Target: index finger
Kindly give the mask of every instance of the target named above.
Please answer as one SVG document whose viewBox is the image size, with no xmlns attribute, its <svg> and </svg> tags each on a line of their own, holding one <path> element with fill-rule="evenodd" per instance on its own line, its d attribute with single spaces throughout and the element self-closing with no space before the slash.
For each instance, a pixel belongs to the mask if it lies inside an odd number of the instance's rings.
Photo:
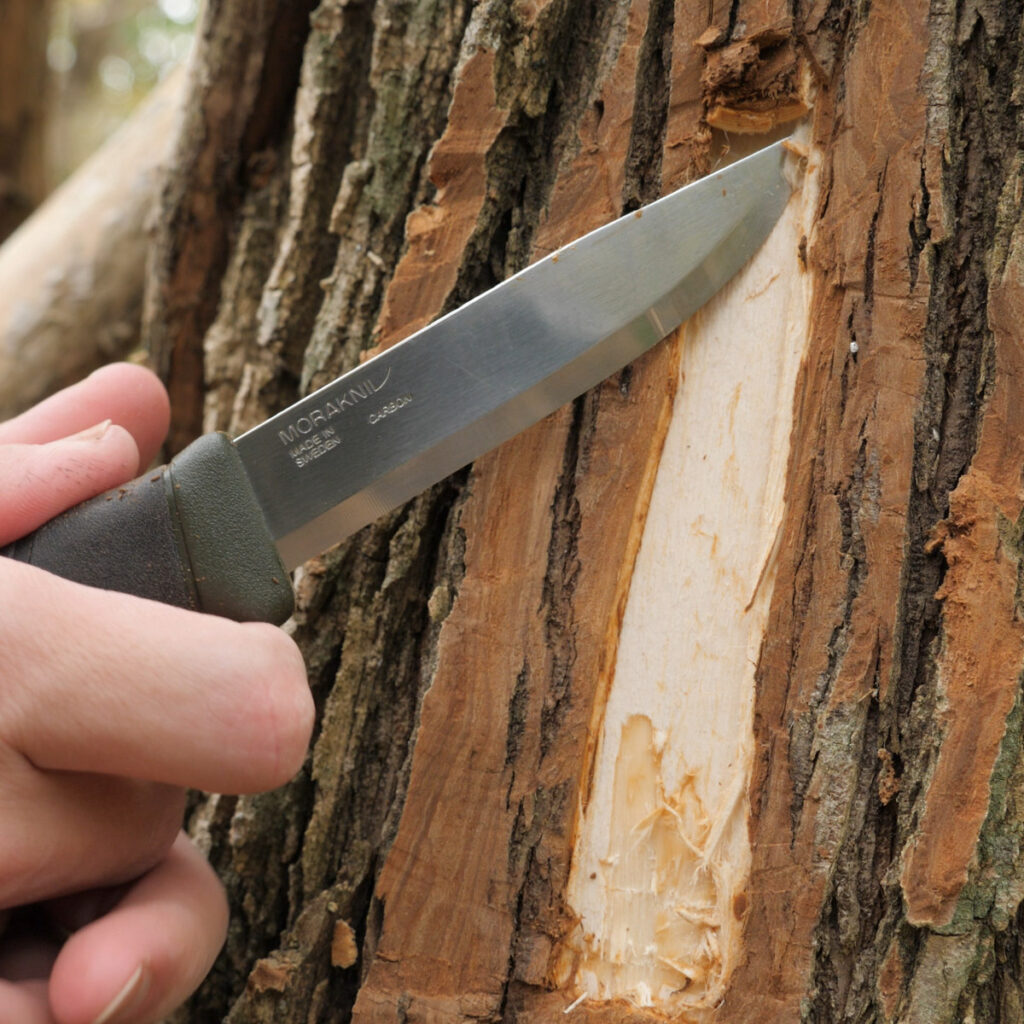
<svg viewBox="0 0 1024 1024">
<path fill-rule="evenodd" d="M 155 458 L 166 434 L 169 422 L 169 403 L 165 389 L 156 375 L 141 366 L 121 363 L 103 367 L 84 380 L 53 395 L 24 413 L 0 425 L 0 444 L 14 443 L 39 444 L 76 434 L 108 419 L 128 430 L 134 438 L 140 453 L 140 464 L 145 466 Z"/>
<path fill-rule="evenodd" d="M 33 567 L 0 559 L 0 660 L 4 662 L 5 684 L 0 690 L 0 737 L 38 768 L 108 774 L 228 793 L 254 792 L 282 785 L 301 767 L 312 728 L 313 707 L 302 658 L 293 642 L 278 628 L 258 623 L 242 624 L 133 597 L 74 584 Z"/>
</svg>

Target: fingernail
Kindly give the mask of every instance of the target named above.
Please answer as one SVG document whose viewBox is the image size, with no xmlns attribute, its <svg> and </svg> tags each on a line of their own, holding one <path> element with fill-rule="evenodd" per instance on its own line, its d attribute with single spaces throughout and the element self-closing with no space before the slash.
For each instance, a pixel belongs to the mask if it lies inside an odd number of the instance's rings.
<svg viewBox="0 0 1024 1024">
<path fill-rule="evenodd" d="M 68 440 L 79 441 L 97 441 L 102 439 L 107 433 L 112 425 L 112 419 L 107 419 L 72 436 Z"/>
<path fill-rule="evenodd" d="M 145 964 L 139 964 L 124 986 L 102 1012 L 94 1020 L 93 1024 L 114 1024 L 128 1019 L 126 1015 L 137 1009 L 145 998 L 148 992 L 150 983 L 150 974 Z"/>
</svg>

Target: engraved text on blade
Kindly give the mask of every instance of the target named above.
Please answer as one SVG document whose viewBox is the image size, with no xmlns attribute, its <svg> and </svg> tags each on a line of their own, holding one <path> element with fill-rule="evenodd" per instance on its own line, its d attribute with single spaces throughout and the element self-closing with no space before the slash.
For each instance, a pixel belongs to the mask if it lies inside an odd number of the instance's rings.
<svg viewBox="0 0 1024 1024">
<path fill-rule="evenodd" d="M 291 447 L 316 434 L 325 432 L 329 421 L 341 415 L 359 403 L 373 396 L 385 386 L 390 378 L 391 372 L 390 367 L 383 378 L 377 383 L 370 379 L 349 387 L 338 393 L 326 396 L 323 402 L 278 431 L 279 439 L 284 446 Z M 334 436 L 335 432 L 331 430 L 330 435 Z"/>
</svg>

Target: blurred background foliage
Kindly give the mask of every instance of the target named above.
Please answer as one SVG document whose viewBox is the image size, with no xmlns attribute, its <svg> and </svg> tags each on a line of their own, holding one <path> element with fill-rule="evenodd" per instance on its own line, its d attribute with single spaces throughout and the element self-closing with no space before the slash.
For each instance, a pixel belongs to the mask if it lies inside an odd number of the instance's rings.
<svg viewBox="0 0 1024 1024">
<path fill-rule="evenodd" d="M 52 85 L 46 136 L 48 185 L 53 187 L 65 178 L 103 143 L 154 85 L 188 57 L 201 0 L 52 0 L 51 26 L 46 55 Z"/>
</svg>

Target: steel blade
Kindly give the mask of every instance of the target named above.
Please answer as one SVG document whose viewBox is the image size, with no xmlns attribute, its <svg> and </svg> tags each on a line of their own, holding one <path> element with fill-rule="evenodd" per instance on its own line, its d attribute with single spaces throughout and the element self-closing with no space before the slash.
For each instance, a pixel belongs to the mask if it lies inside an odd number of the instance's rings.
<svg viewBox="0 0 1024 1024">
<path fill-rule="evenodd" d="M 236 443 L 285 564 L 291 567 L 326 549 L 519 432 L 622 368 L 681 324 L 736 273 L 765 239 L 787 202 L 791 190 L 783 174 L 785 151 L 780 142 L 581 238 L 457 309 L 238 438 Z"/>
</svg>

